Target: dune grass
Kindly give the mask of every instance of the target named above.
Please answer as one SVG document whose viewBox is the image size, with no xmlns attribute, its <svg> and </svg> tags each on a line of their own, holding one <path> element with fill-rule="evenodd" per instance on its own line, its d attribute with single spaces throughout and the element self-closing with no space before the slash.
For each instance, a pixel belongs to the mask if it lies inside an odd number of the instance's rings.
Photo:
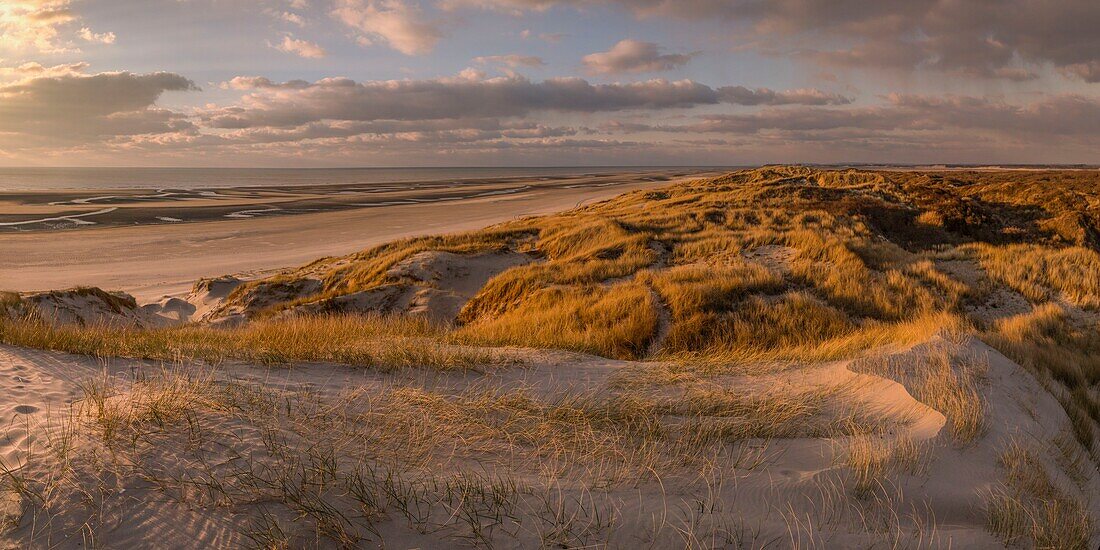
<svg viewBox="0 0 1100 550">
<path fill-rule="evenodd" d="M 394 379 L 393 385 L 325 397 L 312 392 L 223 381 L 193 369 L 165 369 L 131 381 L 105 376 L 84 383 L 63 442 L 55 441 L 24 468 L 3 471 L 0 480 L 23 499 L 27 519 L 18 532 L 30 545 L 45 544 L 69 528 L 101 546 L 112 546 L 112 536 L 130 524 L 115 513 L 140 505 L 142 514 L 203 513 L 204 517 L 233 518 L 217 536 L 261 547 L 388 546 L 420 536 L 434 544 L 485 547 L 601 547 L 641 541 L 662 547 L 678 546 L 687 540 L 755 540 L 757 527 L 738 524 L 738 511 L 723 508 L 732 491 L 723 481 L 761 468 L 770 450 L 762 437 L 800 437 L 835 428 L 822 414 L 831 392 L 735 392 L 715 386 L 691 386 L 679 395 L 586 393 L 543 396 L 533 389 L 479 385 L 457 391 L 441 391 Z M 640 495 L 638 491 L 673 482 L 685 492 L 683 509 L 668 499 Z M 692 523 L 700 508 L 719 522 L 713 525 Z M 637 506 L 637 519 L 621 510 Z"/>
<path fill-rule="evenodd" d="M 610 287 L 554 287 L 535 291 L 502 315 L 483 322 L 469 324 L 457 330 L 452 337 L 458 343 L 493 346 L 508 345 L 565 349 L 624 359 L 637 359 L 643 357 L 657 324 L 657 315 L 651 294 L 643 286 L 631 283 L 624 283 Z"/>
<path fill-rule="evenodd" d="M 1100 337 L 1095 324 L 1086 327 L 1076 326 L 1062 306 L 1050 303 L 1037 307 L 1031 312 L 1001 320 L 982 335 L 983 339 L 1006 355 L 1033 372 L 1041 380 L 1054 381 L 1046 383 L 1069 416 L 1077 438 L 1096 458 L 1100 457 L 1100 432 L 1096 429 L 1100 421 L 1100 398 L 1094 388 L 1100 380 Z"/>
<path fill-rule="evenodd" d="M 1095 251 L 1080 247 L 1056 249 L 1037 245 L 1023 245 L 1001 246 L 979 245 L 973 247 L 982 266 L 992 279 L 1017 291 L 1034 303 L 1043 303 L 1053 299 L 1062 298 L 1077 306 L 1088 309 L 1100 309 L 1100 256 Z"/>
<path fill-rule="evenodd" d="M 953 440 L 960 445 L 971 444 L 986 431 L 988 406 L 982 390 L 989 367 L 988 358 L 974 355 L 947 341 L 937 343 L 919 362 L 904 356 L 895 356 L 883 358 L 869 358 L 855 363 L 853 368 L 858 371 L 871 373 L 894 380 L 901 384 L 919 401 L 938 411 L 946 417 L 949 431 Z"/>
<path fill-rule="evenodd" d="M 857 498 L 867 498 L 879 491 L 887 490 L 886 479 L 895 472 L 917 473 L 920 467 L 929 457 L 929 451 L 927 447 L 907 437 L 890 438 L 879 435 L 858 434 L 848 438 L 844 450 L 844 463 L 850 470 L 854 479 L 853 492 Z"/>
<path fill-rule="evenodd" d="M 421 318 L 372 315 L 301 317 L 251 323 L 245 326 L 225 329 L 197 325 L 172 328 L 150 329 L 131 328 L 107 325 L 86 327 L 53 324 L 34 319 L 0 319 L 0 343 L 102 357 L 125 357 L 174 362 L 198 360 L 216 364 L 232 360 L 271 365 L 305 362 L 333 362 L 384 370 L 415 366 L 459 370 L 500 363 L 501 359 L 491 352 L 451 346 L 443 343 L 444 331 Z"/>
<path fill-rule="evenodd" d="M 150 484 L 160 501 L 233 511 L 251 519 L 246 538 L 258 547 L 355 546 L 379 543 L 395 524 L 417 536 L 477 546 L 610 547 L 626 510 L 651 532 L 634 533 L 650 547 L 767 546 L 787 539 L 754 540 L 753 529 L 720 508 L 738 501 L 735 485 L 787 451 L 771 449 L 778 438 L 826 438 L 839 442 L 836 467 L 816 473 L 804 496 L 814 514 L 777 509 L 793 545 L 837 527 L 882 535 L 883 546 L 905 546 L 892 536 L 906 530 L 930 545 L 938 520 L 900 519 L 890 484 L 899 472 L 918 473 L 931 447 L 897 435 L 908 420 L 867 411 L 850 387 L 793 384 L 784 377 L 808 363 L 857 357 L 851 368 L 896 380 L 916 399 L 947 416 L 947 433 L 957 447 L 981 444 L 988 427 L 983 358 L 965 355 L 951 335 L 974 331 L 961 304 L 981 293 L 947 274 L 934 261 L 954 254 L 979 264 L 986 284 L 1018 290 L 1039 306 L 1029 314 L 994 322 L 980 337 L 1051 382 L 1081 442 L 1092 446 L 1100 411 L 1094 388 L 1100 381 L 1100 342 L 1082 310 L 1097 307 L 1095 253 L 1082 244 L 1066 245 L 1074 226 L 1053 236 L 1038 204 L 985 175 L 885 173 L 771 167 L 627 195 L 562 214 L 508 222 L 483 231 L 399 241 L 342 258 L 330 258 L 237 288 L 225 306 L 246 312 L 253 321 L 238 328 L 183 327 L 158 329 L 56 326 L 32 318 L 0 320 L 0 342 L 103 357 L 124 356 L 170 362 L 247 362 L 274 365 L 324 361 L 388 371 L 409 367 L 459 372 L 504 363 L 505 345 L 563 349 L 627 360 L 661 359 L 661 364 L 596 362 L 617 369 L 608 383 L 568 392 L 487 377 L 395 376 L 379 387 L 357 387 L 335 398 L 221 382 L 190 372 L 85 383 L 72 438 L 93 437 L 108 447 L 39 476 L 10 471 L 7 480 L 27 497 L 33 518 L 48 518 L 63 493 L 99 505 L 90 495 L 110 494 L 104 479 Z M 296 306 L 394 283 L 390 268 L 423 250 L 468 254 L 499 251 L 527 254 L 536 261 L 498 274 L 466 305 L 452 327 L 400 315 L 293 316 Z M 1088 541 L 1094 525 L 1082 505 L 1060 489 L 1037 452 L 1016 445 L 1004 452 L 1005 483 L 987 498 L 989 529 L 1007 543 L 1073 549 Z M 949 336 L 915 363 L 874 360 L 878 353 L 928 341 L 938 335 Z M 1050 205 L 1072 206 L 1035 183 Z M 614 490 L 625 490 L 637 501 L 612 500 Z M 51 486 L 55 475 L 85 477 Z M 19 299 L 0 293 L 0 308 Z"/>
<path fill-rule="evenodd" d="M 1036 548 L 1088 548 L 1092 537 L 1093 521 L 1085 505 L 1067 494 L 1055 484 L 1045 466 L 1033 450 L 1019 441 L 1012 441 L 1002 453 L 1001 462 L 1005 472 L 1005 486 L 991 493 L 987 502 L 987 511 L 990 530 L 1007 544 L 1017 544 L 1023 541 L 1029 542 Z"/>
</svg>

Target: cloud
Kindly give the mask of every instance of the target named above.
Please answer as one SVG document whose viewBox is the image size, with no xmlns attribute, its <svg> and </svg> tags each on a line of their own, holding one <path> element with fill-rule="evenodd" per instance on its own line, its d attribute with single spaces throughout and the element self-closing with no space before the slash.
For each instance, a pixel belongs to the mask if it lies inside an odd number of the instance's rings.
<svg viewBox="0 0 1100 550">
<path fill-rule="evenodd" d="M 306 23 L 303 17 L 295 13 L 285 11 L 274 14 L 277 18 L 283 21 L 300 27 L 304 27 Z"/>
<path fill-rule="evenodd" d="M 776 162 L 1088 162 L 1100 144 L 1100 99 L 1072 94 L 1049 94 L 1020 104 L 999 96 L 892 94 L 879 97 L 877 104 L 860 106 L 821 102 L 820 93 L 731 87 L 714 89 L 695 82 L 656 80 L 630 84 L 595 85 L 579 79 L 552 79 L 540 82 L 514 77 L 489 79 L 457 77 L 428 80 L 357 82 L 345 78 L 281 82 L 262 77 L 236 77 L 222 87 L 247 92 L 233 105 L 201 108 L 192 117 L 155 107 L 158 90 L 179 89 L 186 84 L 167 76 L 106 73 L 99 75 L 61 77 L 68 97 L 97 97 L 93 105 L 73 99 L 45 102 L 41 80 L 28 77 L 22 83 L 38 100 L 8 107 L 8 96 L 25 94 L 22 88 L 0 85 L 0 136 L 18 130 L 18 143 L 42 144 L 57 152 L 58 144 L 77 143 L 82 149 L 134 153 L 144 159 L 177 158 L 266 159 L 373 159 L 430 164 L 518 161 L 567 162 L 682 160 L 713 163 Z M 758 108 L 723 112 L 717 105 L 724 101 L 746 103 Z M 588 128 L 555 122 L 581 113 Z M 121 92 L 89 81 L 96 78 L 114 82 Z M 39 107 L 46 103 L 62 106 L 61 113 Z M 114 97 L 132 98 L 124 103 L 104 103 Z M 629 135 L 631 139 L 606 139 L 601 136 Z M 70 91 L 74 80 L 88 88 Z M 141 80 L 143 93 L 129 91 Z M 798 101 L 819 103 L 786 104 L 802 93 Z"/>
<path fill-rule="evenodd" d="M 294 54 L 304 58 L 322 58 L 326 56 L 326 50 L 316 43 L 305 40 L 293 38 L 290 34 L 284 35 L 283 42 L 271 46 L 281 51 Z"/>
<path fill-rule="evenodd" d="M 82 27 L 78 32 L 78 34 L 84 41 L 105 44 L 112 44 L 116 41 L 116 36 L 113 32 L 99 33 L 94 33 L 89 27 Z"/>
<path fill-rule="evenodd" d="M 554 44 L 561 42 L 564 39 L 569 36 L 568 33 L 555 32 L 557 33 L 539 33 L 538 38 L 546 42 Z"/>
<path fill-rule="evenodd" d="M 554 44 L 558 43 L 565 38 L 569 36 L 567 33 L 555 32 L 557 33 L 540 33 L 536 35 L 534 32 L 529 29 L 525 29 L 519 33 L 520 37 L 525 40 L 535 37 L 548 43 Z"/>
<path fill-rule="evenodd" d="M 65 65 L 47 68 L 28 64 L 18 68 L 26 77 L 20 80 L 0 85 L 0 133 L 20 144 L 29 138 L 51 144 L 95 141 L 104 137 L 181 131 L 192 127 L 183 115 L 155 107 L 155 103 L 165 91 L 185 91 L 197 89 L 191 81 L 179 75 L 165 72 L 140 74 L 126 72 L 83 74 L 81 65 Z"/>
<path fill-rule="evenodd" d="M 556 111 L 590 113 L 637 109 L 673 109 L 720 103 L 719 93 L 708 86 L 691 81 L 653 80 L 635 83 L 594 85 L 580 78 L 558 78 L 537 82 L 518 76 L 483 79 L 471 74 L 453 78 L 357 82 L 343 78 L 327 78 L 304 87 L 260 81 L 239 107 L 214 110 L 203 115 L 216 127 L 241 128 L 256 126 L 291 126 L 319 120 L 428 120 L 469 117 L 516 117 L 539 111 Z M 234 79 L 235 85 L 242 86 L 248 81 Z"/>
<path fill-rule="evenodd" d="M 624 126 L 630 131 L 659 131 L 685 133 L 719 133 L 735 135 L 772 134 L 827 137 L 862 136 L 912 136 L 928 134 L 945 135 L 981 135 L 1004 142 L 1018 141 L 1035 145 L 1039 140 L 1056 139 L 1082 140 L 1100 145 L 1100 100 L 1073 94 L 1050 95 L 1029 103 L 1015 104 L 998 97 L 950 96 L 936 96 L 917 94 L 892 94 L 883 98 L 883 104 L 868 107 L 834 108 L 807 106 L 792 108 L 767 108 L 751 113 L 702 115 L 694 122 L 677 125 L 654 126 L 642 125 Z M 618 130 L 613 126 L 604 129 Z"/>
<path fill-rule="evenodd" d="M 0 67 L 0 75 L 7 76 L 13 76 L 19 79 L 30 77 L 43 77 L 62 76 L 80 74 L 84 72 L 90 65 L 85 62 L 80 62 L 50 66 L 44 66 L 37 62 L 27 62 L 14 67 Z"/>
<path fill-rule="evenodd" d="M 360 42 L 365 45 L 381 42 L 406 55 L 425 55 L 432 51 L 443 35 L 442 31 L 436 23 L 426 19 L 419 8 L 402 0 L 337 0 L 332 13 L 335 18 L 350 27 L 362 33 L 359 38 Z"/>
<path fill-rule="evenodd" d="M 523 67 L 537 68 L 546 66 L 547 62 L 540 57 L 535 55 L 524 55 L 512 54 L 510 55 L 491 55 L 479 57 L 474 57 L 474 63 L 481 65 L 491 65 L 495 66 L 503 73 L 507 76 L 518 76 L 516 69 Z M 483 78 L 485 75 L 479 75 L 475 78 Z"/>
<path fill-rule="evenodd" d="M 852 103 L 851 99 L 838 94 L 829 93 L 816 89 L 802 89 L 783 91 L 777 91 L 766 88 L 760 88 L 750 89 L 743 86 L 720 87 L 719 93 L 723 100 L 727 102 L 745 106 L 766 105 L 842 105 Z"/>
<path fill-rule="evenodd" d="M 60 29 L 78 19 L 70 7 L 70 0 L 6 0 L 0 3 L 0 50 L 21 51 L 36 51 L 44 53 L 60 53 L 73 49 L 59 39 Z"/>
<path fill-rule="evenodd" d="M 212 126 L 222 128 L 247 128 L 265 126 L 294 126 L 322 120 L 375 121 L 380 120 L 428 120 L 497 117 L 520 117 L 540 112 L 598 113 L 631 110 L 658 110 L 681 109 L 725 103 L 743 105 L 775 105 L 794 104 L 819 105 L 848 103 L 847 98 L 816 90 L 775 91 L 764 88 L 725 87 L 716 89 L 694 81 L 656 79 L 631 83 L 593 84 L 581 78 L 553 78 L 538 82 L 516 75 L 487 79 L 477 71 L 467 71 L 457 77 L 421 80 L 402 80 L 357 82 L 346 78 L 330 78 L 311 83 L 296 81 L 278 83 L 262 77 L 237 77 L 224 84 L 225 88 L 249 91 L 238 106 L 206 110 L 200 115 Z"/>
<path fill-rule="evenodd" d="M 267 77 L 253 76 L 237 76 L 226 82 L 221 83 L 219 87 L 223 89 L 242 90 L 267 89 L 276 89 L 280 88 L 291 89 L 300 89 L 309 87 L 312 84 L 303 80 L 292 80 L 280 83 L 273 81 Z"/>
<path fill-rule="evenodd" d="M 484 65 L 493 65 L 504 66 L 509 68 L 530 67 L 542 67 L 547 64 L 541 57 L 513 54 L 508 55 L 484 56 L 475 58 L 473 62 Z"/>
<path fill-rule="evenodd" d="M 1052 3 L 1038 0 L 986 0 L 964 1 L 915 0 L 790 0 L 775 1 L 743 0 L 448 0 L 443 4 L 453 9 L 460 6 L 502 10 L 511 12 L 540 11 L 556 6 L 588 7 L 604 5 L 622 8 L 640 17 L 674 17 L 693 21 L 719 20 L 757 34 L 757 44 L 768 44 L 767 52 L 805 57 L 821 63 L 872 69 L 908 70 L 923 69 L 990 78 L 1017 80 L 1032 78 L 1028 65 L 1051 64 L 1065 74 L 1091 82 L 1098 81 L 1096 68 L 1100 60 L 1100 3 L 1093 0 L 1060 0 Z"/>
<path fill-rule="evenodd" d="M 555 78 L 535 82 L 519 75 L 486 79 L 477 71 L 466 71 L 457 77 L 421 80 L 355 81 L 344 78 L 326 78 L 313 83 L 298 81 L 279 83 L 260 77 L 236 77 L 222 87 L 250 91 L 237 106 L 205 110 L 200 115 L 209 125 L 221 128 L 286 127 L 327 120 L 367 121 L 390 120 L 429 120 L 498 117 L 521 117 L 540 112 L 600 113 L 633 110 L 658 110 L 681 109 L 725 103 L 749 105 L 809 104 L 817 105 L 846 103 L 848 99 L 816 90 L 777 92 L 763 88 L 751 90 L 742 87 L 714 88 L 689 80 L 674 81 L 659 79 L 628 83 L 594 84 L 580 78 Z"/>
<path fill-rule="evenodd" d="M 626 73 L 647 73 L 669 71 L 677 69 L 687 64 L 695 54 L 661 54 L 658 44 L 628 39 L 619 42 L 608 51 L 590 54 L 583 58 L 583 63 L 588 74 L 593 75 L 610 75 Z"/>
<path fill-rule="evenodd" d="M 1089 83 L 1100 83 L 1100 60 L 1091 60 L 1093 61 L 1071 64 L 1062 69 L 1067 74 L 1081 79 Z"/>
</svg>

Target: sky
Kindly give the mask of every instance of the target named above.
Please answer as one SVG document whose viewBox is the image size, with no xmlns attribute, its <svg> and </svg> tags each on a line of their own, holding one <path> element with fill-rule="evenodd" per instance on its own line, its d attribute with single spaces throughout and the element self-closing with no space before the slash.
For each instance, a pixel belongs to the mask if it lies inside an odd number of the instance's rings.
<svg viewBox="0 0 1100 550">
<path fill-rule="evenodd" d="M 1100 1 L 1083 0 L 0 0 L 0 166 L 249 166 L 280 167 L 646 165 L 738 165 L 772 163 L 1100 163 Z"/>
</svg>

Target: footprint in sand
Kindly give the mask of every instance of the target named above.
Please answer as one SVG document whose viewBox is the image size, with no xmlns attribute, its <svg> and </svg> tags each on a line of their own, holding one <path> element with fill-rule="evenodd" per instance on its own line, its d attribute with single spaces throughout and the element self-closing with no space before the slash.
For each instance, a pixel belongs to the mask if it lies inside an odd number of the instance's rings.
<svg viewBox="0 0 1100 550">
<path fill-rule="evenodd" d="M 18 405 L 13 409 L 16 413 L 21 414 L 32 414 L 38 412 L 39 408 L 35 406 L 31 405 Z"/>
</svg>

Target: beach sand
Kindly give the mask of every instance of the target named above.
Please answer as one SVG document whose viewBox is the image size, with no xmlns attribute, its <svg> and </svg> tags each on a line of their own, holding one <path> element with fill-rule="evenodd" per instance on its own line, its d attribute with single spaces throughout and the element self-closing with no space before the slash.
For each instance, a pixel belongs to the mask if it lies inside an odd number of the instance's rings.
<svg viewBox="0 0 1100 550">
<path fill-rule="evenodd" d="M 0 273 L 0 289 L 23 292 L 85 286 L 124 291 L 144 302 L 186 293 L 197 279 L 232 274 L 255 276 L 333 255 L 341 255 L 400 238 L 472 230 L 518 217 L 550 213 L 609 198 L 633 190 L 666 185 L 676 179 L 708 175 L 704 172 L 688 175 L 680 171 L 660 171 L 606 176 L 563 177 L 528 180 L 513 178 L 462 182 L 459 186 L 437 183 L 384 186 L 346 186 L 204 190 L 177 196 L 146 190 L 108 191 L 64 191 L 0 195 L 0 223 L 15 224 L 0 227 L 0 255 L 6 263 Z"/>
</svg>

